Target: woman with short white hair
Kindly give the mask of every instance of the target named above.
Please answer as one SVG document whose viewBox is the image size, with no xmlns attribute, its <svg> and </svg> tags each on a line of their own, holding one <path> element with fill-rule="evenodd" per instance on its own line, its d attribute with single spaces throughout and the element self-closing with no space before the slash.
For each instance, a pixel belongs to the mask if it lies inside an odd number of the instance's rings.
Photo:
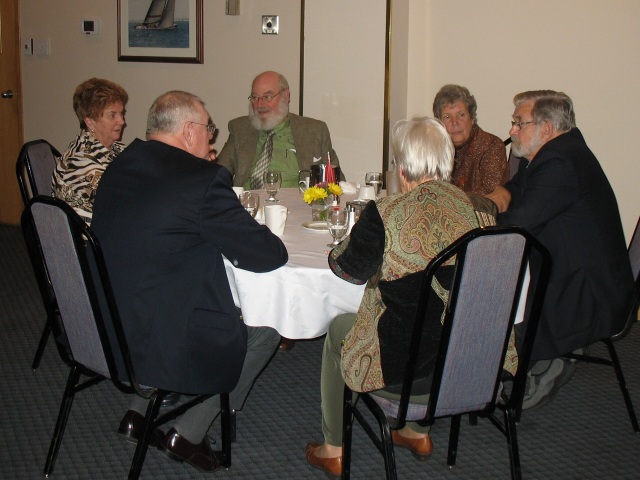
<svg viewBox="0 0 640 480">
<path fill-rule="evenodd" d="M 444 126 L 436 119 L 424 117 L 398 121 L 393 129 L 391 143 L 403 191 L 368 203 L 347 239 L 329 253 L 329 264 L 334 273 L 348 282 L 367 285 L 357 314 L 341 314 L 332 322 L 325 340 L 321 374 L 322 424 L 324 443 L 310 443 L 306 448 L 306 458 L 311 465 L 335 476 L 342 472 L 342 407 L 345 382 L 355 392 L 378 391 L 393 396 L 395 388 L 402 382 L 399 366 L 404 362 L 390 338 L 402 331 L 405 317 L 392 306 L 386 307 L 382 298 L 389 294 L 388 286 L 393 285 L 398 297 L 407 302 L 417 295 L 417 290 L 402 282 L 403 277 L 423 270 L 438 253 L 465 233 L 479 226 L 472 203 L 463 191 L 449 182 L 453 166 L 454 146 Z M 431 454 L 432 444 L 428 434 L 430 427 L 421 427 L 415 423 L 408 423 L 406 427 L 392 432 L 394 444 L 409 449 L 417 459 L 424 460 Z M 436 351 L 441 327 L 439 314 L 433 321 L 433 334 L 428 340 Z M 434 368 L 433 359 L 425 365 L 426 371 Z"/>
</svg>

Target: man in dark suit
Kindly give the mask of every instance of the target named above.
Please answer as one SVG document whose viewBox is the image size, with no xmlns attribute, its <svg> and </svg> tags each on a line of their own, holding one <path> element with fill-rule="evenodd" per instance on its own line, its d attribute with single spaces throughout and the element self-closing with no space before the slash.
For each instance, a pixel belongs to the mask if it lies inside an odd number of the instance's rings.
<svg viewBox="0 0 640 480">
<path fill-rule="evenodd" d="M 187 394 L 231 392 L 231 408 L 240 409 L 252 384 L 275 350 L 280 338 L 276 331 L 267 327 L 254 328 L 245 326 L 234 303 L 223 262 L 223 255 L 237 267 L 256 272 L 266 272 L 284 265 L 288 258 L 285 246 L 267 227 L 259 225 L 242 207 L 232 189 L 228 171 L 211 161 L 211 141 L 215 128 L 201 100 L 186 92 L 173 91 L 160 96 L 152 105 L 148 115 L 147 141 L 136 140 L 118 156 L 105 172 L 96 196 L 92 226 L 103 247 L 138 380 L 141 384 Z M 219 399 L 217 395 L 186 412 L 162 439 L 157 439 L 160 449 L 171 458 L 186 461 L 202 471 L 213 471 L 219 466 L 206 437 L 207 430 L 219 412 Z M 147 401 L 136 396 L 118 431 L 135 442 L 139 438 Z"/>
<path fill-rule="evenodd" d="M 298 170 L 309 169 L 312 164 L 319 162 L 326 163 L 328 153 L 333 166 L 339 165 L 338 157 L 332 147 L 330 134 L 326 123 L 312 118 L 299 116 L 289 112 L 290 93 L 287 78 L 276 72 L 268 71 L 260 74 L 253 80 L 249 104 L 248 116 L 239 117 L 229 122 L 229 137 L 218 157 L 218 163 L 226 167 L 232 175 L 234 186 L 242 186 L 251 189 L 251 177 L 270 130 L 274 132 L 272 156 L 269 167 L 282 172 L 282 187 L 298 187 Z"/>
<path fill-rule="evenodd" d="M 328 128 L 324 122 L 314 119 L 289 113 L 290 94 L 289 85 L 285 77 L 277 72 L 267 71 L 260 74 L 253 80 L 249 103 L 248 115 L 229 121 L 229 137 L 217 159 L 218 163 L 228 169 L 233 179 L 233 185 L 248 189 L 261 187 L 262 183 L 252 181 L 252 177 L 258 176 L 260 158 L 264 153 L 266 143 L 271 141 L 269 168 L 280 171 L 282 178 L 281 188 L 298 187 L 298 171 L 309 169 L 313 163 L 326 163 L 328 154 L 334 167 L 339 165 L 338 157 L 333 149 Z M 279 348 L 286 351 L 294 347 L 293 340 L 283 338 Z M 274 132 L 270 139 L 269 132 Z"/>
<path fill-rule="evenodd" d="M 522 225 L 549 249 L 553 263 L 539 328 L 533 348 L 530 387 L 523 404 L 524 409 L 547 404 L 562 385 L 570 380 L 576 364 L 558 357 L 621 331 L 635 301 L 636 293 L 616 199 L 607 177 L 576 126 L 572 101 L 565 93 L 545 90 L 525 92 L 514 96 L 515 109 L 510 133 L 514 155 L 526 159 L 513 179 L 489 195 L 499 207 L 498 224 Z"/>
</svg>

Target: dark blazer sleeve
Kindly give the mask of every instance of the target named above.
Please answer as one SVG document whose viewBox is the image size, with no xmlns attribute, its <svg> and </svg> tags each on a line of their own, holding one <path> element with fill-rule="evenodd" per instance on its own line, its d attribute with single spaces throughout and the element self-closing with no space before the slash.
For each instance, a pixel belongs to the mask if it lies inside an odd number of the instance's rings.
<svg viewBox="0 0 640 480">
<path fill-rule="evenodd" d="M 535 158 L 526 169 L 521 169 L 515 177 L 505 185 L 512 195 L 512 200 L 507 211 L 498 215 L 498 223 L 522 226 L 534 235 L 538 235 L 549 221 L 568 209 L 575 201 L 578 195 L 578 182 L 575 170 L 570 160 L 550 150 Z"/>
<path fill-rule="evenodd" d="M 216 168 L 217 173 L 210 183 L 202 203 L 200 215 L 200 223 L 203 236 L 217 245 L 221 252 L 235 267 L 255 272 L 267 272 L 278 268 L 286 263 L 288 259 L 286 248 L 280 238 L 273 234 L 267 227 L 256 222 L 251 216 L 241 205 L 231 187 L 230 175 L 224 168 Z M 220 232 L 224 230 L 225 234 L 221 236 Z"/>
</svg>

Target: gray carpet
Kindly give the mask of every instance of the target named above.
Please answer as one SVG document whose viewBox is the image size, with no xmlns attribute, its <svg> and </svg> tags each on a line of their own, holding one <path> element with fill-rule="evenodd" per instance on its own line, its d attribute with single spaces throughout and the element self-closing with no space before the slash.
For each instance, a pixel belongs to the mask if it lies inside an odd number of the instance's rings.
<svg viewBox="0 0 640 480">
<path fill-rule="evenodd" d="M 34 372 L 30 367 L 44 321 L 44 313 L 18 227 L 0 226 L 0 366 L 1 370 L 0 419 L 0 479 L 34 479 L 41 477 L 68 369 L 61 361 L 52 343 L 48 344 L 40 368 Z M 322 339 L 299 342 L 290 352 L 278 352 L 256 384 L 244 408 L 238 415 L 238 438 L 232 449 L 232 468 L 206 475 L 185 464 L 170 461 L 153 448 L 148 452 L 141 479 L 202 478 L 241 479 L 324 478 L 323 473 L 306 465 L 303 450 L 308 441 L 321 441 L 319 381 Z M 547 407 L 525 412 L 518 430 L 524 479 L 634 479 L 640 476 L 640 435 L 633 433 L 612 369 L 603 366 L 580 364 L 574 377 Z M 52 479 L 126 479 L 134 448 L 114 432 L 129 402 L 126 397 L 107 382 L 77 394 Z M 422 478 L 456 480 L 510 478 L 506 441 L 488 421 L 481 419 L 475 428 L 463 420 L 456 467 L 450 469 L 446 464 L 448 421 L 439 421 L 433 428 L 434 455 L 427 463 L 417 463 L 406 450 L 397 450 L 398 476 L 404 479 Z M 384 479 L 382 459 L 357 425 L 354 437 L 353 479 Z M 640 328 L 635 327 L 627 337 L 616 344 L 632 395 L 640 413 Z M 212 438 L 219 438 L 219 424 L 216 420 L 210 432 Z"/>
</svg>

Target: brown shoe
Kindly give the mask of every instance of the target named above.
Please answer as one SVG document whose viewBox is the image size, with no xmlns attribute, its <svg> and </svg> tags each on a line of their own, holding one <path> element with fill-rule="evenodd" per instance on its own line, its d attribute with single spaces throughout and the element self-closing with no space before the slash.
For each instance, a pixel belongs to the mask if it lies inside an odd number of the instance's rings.
<svg viewBox="0 0 640 480">
<path fill-rule="evenodd" d="M 292 349 L 295 345 L 295 341 L 294 340 L 283 337 L 281 337 L 281 341 L 279 345 L 279 349 L 283 351 L 288 351 Z"/>
<path fill-rule="evenodd" d="M 317 450 L 323 445 L 313 442 L 315 443 L 309 443 L 305 448 L 305 452 L 306 458 L 309 464 L 314 467 L 324 471 L 327 474 L 331 476 L 340 477 L 342 473 L 342 457 L 323 458 L 316 455 Z"/>
<path fill-rule="evenodd" d="M 137 444 L 143 432 L 145 419 L 142 415 L 135 411 L 129 409 L 121 421 L 118 430 L 117 429 L 118 434 L 122 435 L 131 443 Z M 164 436 L 164 433 L 159 429 L 154 429 L 151 434 L 149 445 L 157 447 Z"/>
<path fill-rule="evenodd" d="M 222 466 L 213 451 L 206 436 L 199 445 L 193 444 L 180 435 L 176 430 L 172 428 L 163 439 L 158 447 L 159 450 L 168 457 L 179 462 L 185 461 L 199 470 L 205 472 L 212 472 L 218 469 Z"/>
<path fill-rule="evenodd" d="M 423 461 L 428 460 L 432 453 L 433 449 L 433 445 L 429 436 L 421 438 L 410 438 L 402 436 L 397 430 L 392 430 L 392 438 L 393 444 L 401 448 L 405 448 L 409 450 L 416 460 Z"/>
</svg>

